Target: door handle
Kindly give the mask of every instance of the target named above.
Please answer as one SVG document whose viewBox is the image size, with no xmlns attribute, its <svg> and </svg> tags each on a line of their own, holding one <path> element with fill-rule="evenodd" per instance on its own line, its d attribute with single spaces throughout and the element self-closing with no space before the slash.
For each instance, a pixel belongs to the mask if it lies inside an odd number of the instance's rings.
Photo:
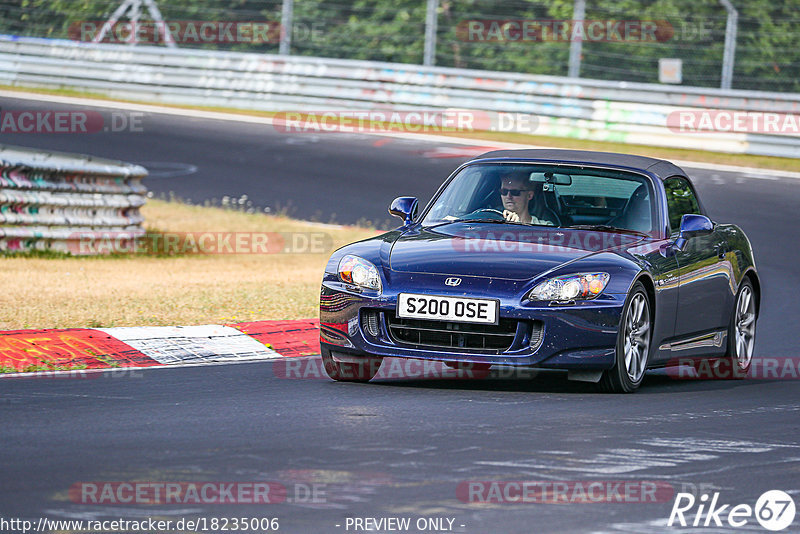
<svg viewBox="0 0 800 534">
<path fill-rule="evenodd" d="M 719 259 L 724 259 L 727 253 L 727 247 L 724 245 L 720 244 L 715 247 L 715 250 Z"/>
</svg>

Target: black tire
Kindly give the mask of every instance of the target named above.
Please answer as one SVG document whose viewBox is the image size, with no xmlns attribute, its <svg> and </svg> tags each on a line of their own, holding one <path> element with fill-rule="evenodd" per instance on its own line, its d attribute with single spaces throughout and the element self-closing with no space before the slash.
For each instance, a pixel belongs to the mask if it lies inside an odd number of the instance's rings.
<svg viewBox="0 0 800 534">
<path fill-rule="evenodd" d="M 361 357 L 359 362 L 345 362 L 335 360 L 329 349 L 321 347 L 321 355 L 325 371 L 332 380 L 347 382 L 367 382 L 373 378 L 377 373 L 382 363 L 382 358 L 367 356 Z"/>
<path fill-rule="evenodd" d="M 755 342 L 756 324 L 758 318 L 755 293 L 752 283 L 746 277 L 741 284 L 737 294 L 728 329 L 727 340 L 727 349 L 725 357 L 717 361 L 714 376 L 723 379 L 742 379 L 746 377 L 752 363 Z"/>
<path fill-rule="evenodd" d="M 643 285 L 637 281 L 632 287 L 624 305 L 618 332 L 614 367 L 605 371 L 598 384 L 602 391 L 616 393 L 630 393 L 636 390 L 642 383 L 650 356 L 653 326 L 650 301 Z"/>
</svg>

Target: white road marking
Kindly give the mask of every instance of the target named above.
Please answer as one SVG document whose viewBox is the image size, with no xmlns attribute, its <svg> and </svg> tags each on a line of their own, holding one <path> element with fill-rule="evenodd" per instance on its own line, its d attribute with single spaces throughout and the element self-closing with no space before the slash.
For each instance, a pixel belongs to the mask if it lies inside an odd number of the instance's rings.
<svg viewBox="0 0 800 534">
<path fill-rule="evenodd" d="M 193 363 L 247 359 L 270 359 L 282 357 L 279 354 L 248 335 L 231 327 L 219 325 L 201 325 L 181 327 L 122 327 L 98 329 L 122 341 L 162 364 Z"/>
<path fill-rule="evenodd" d="M 750 441 L 718 439 L 678 438 L 651 438 L 639 442 L 645 445 L 660 447 L 668 447 L 691 450 L 695 451 L 700 450 L 723 453 L 733 453 L 744 452 L 751 453 L 768 452 L 778 448 L 783 448 L 787 447 L 800 448 L 800 445 L 788 444 L 784 444 L 762 443 Z"/>
<path fill-rule="evenodd" d="M 157 365 L 91 369 L 54 371 L 23 372 L 17 373 L 0 373 L 0 380 L 5 379 L 33 379 L 68 378 L 70 374 L 82 378 L 86 375 L 105 373 L 116 375 L 119 377 L 129 376 L 130 377 L 137 376 L 135 372 L 145 370 L 156 370 L 173 369 L 187 367 L 214 366 L 254 363 L 268 361 L 283 357 L 279 355 L 273 358 L 256 357 L 252 358 L 240 358 L 235 360 L 215 361 L 206 361 L 193 363 L 189 362 L 178 365 Z"/>
<path fill-rule="evenodd" d="M 196 173 L 198 169 L 197 166 L 187 163 L 165 162 L 147 162 L 136 162 L 148 170 L 148 179 L 159 178 L 170 178 L 190 175 Z"/>
<path fill-rule="evenodd" d="M 778 181 L 779 177 L 771 175 L 758 174 L 748 173 L 744 173 L 743 176 L 747 178 L 749 178 L 763 180 Z"/>
<path fill-rule="evenodd" d="M 535 459 L 516 461 L 479 461 L 475 464 L 517 469 L 544 470 L 585 473 L 603 475 L 620 475 L 655 468 L 671 468 L 693 463 L 714 460 L 725 454 L 751 454 L 771 452 L 778 449 L 796 448 L 800 446 L 780 443 L 764 443 L 736 440 L 684 438 L 653 438 L 642 440 L 635 444 L 641 447 L 623 448 L 607 448 L 589 456 L 579 457 L 561 453 L 556 455 L 543 452 Z M 685 473 L 678 476 L 684 477 Z"/>
</svg>

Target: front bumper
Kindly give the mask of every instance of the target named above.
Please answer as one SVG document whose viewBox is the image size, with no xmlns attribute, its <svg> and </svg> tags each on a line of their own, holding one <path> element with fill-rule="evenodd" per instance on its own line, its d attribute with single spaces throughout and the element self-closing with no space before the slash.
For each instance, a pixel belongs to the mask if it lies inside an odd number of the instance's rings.
<svg viewBox="0 0 800 534">
<path fill-rule="evenodd" d="M 617 336 L 625 295 L 603 294 L 598 299 L 565 306 L 550 306 L 546 303 L 521 304 L 518 287 L 502 287 L 503 281 L 493 281 L 494 287 L 485 291 L 477 289 L 467 295 L 476 297 L 500 298 L 500 320 L 512 334 L 511 342 L 504 348 L 452 346 L 463 342 L 464 335 L 443 336 L 451 342 L 442 346 L 410 341 L 397 335 L 397 321 L 394 317 L 399 291 L 385 289 L 381 295 L 374 295 L 326 277 L 321 288 L 320 323 L 322 348 L 355 355 L 366 355 L 525 367 L 593 370 L 608 369 L 614 365 Z M 438 288 L 434 291 L 405 288 L 401 291 L 442 295 L 465 296 L 464 292 Z"/>
</svg>

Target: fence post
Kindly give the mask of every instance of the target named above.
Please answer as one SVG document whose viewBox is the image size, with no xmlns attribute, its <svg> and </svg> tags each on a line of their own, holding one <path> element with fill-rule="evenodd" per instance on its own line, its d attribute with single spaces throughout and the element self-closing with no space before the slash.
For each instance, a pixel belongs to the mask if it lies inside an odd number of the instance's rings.
<svg viewBox="0 0 800 534">
<path fill-rule="evenodd" d="M 284 55 L 290 55 L 293 20 L 293 0 L 283 0 L 281 20 L 281 34 L 279 48 L 279 54 Z"/>
<path fill-rule="evenodd" d="M 570 48 L 568 72 L 568 77 L 579 77 L 580 73 L 582 46 L 582 39 L 573 37 L 576 32 L 572 31 L 573 36 L 570 44 Z M 583 24 L 585 16 L 585 0 L 574 0 L 573 18 L 572 25 Z"/>
<path fill-rule="evenodd" d="M 432 67 L 435 63 L 435 59 L 437 35 L 438 13 L 438 0 L 427 0 L 427 10 L 425 30 L 425 39 L 423 65 Z"/>
<path fill-rule="evenodd" d="M 720 89 L 730 89 L 732 84 L 733 70 L 735 59 L 735 54 L 738 18 L 738 12 L 729 0 L 720 0 L 720 3 L 725 7 L 728 12 L 726 26 L 724 49 Z"/>
</svg>

